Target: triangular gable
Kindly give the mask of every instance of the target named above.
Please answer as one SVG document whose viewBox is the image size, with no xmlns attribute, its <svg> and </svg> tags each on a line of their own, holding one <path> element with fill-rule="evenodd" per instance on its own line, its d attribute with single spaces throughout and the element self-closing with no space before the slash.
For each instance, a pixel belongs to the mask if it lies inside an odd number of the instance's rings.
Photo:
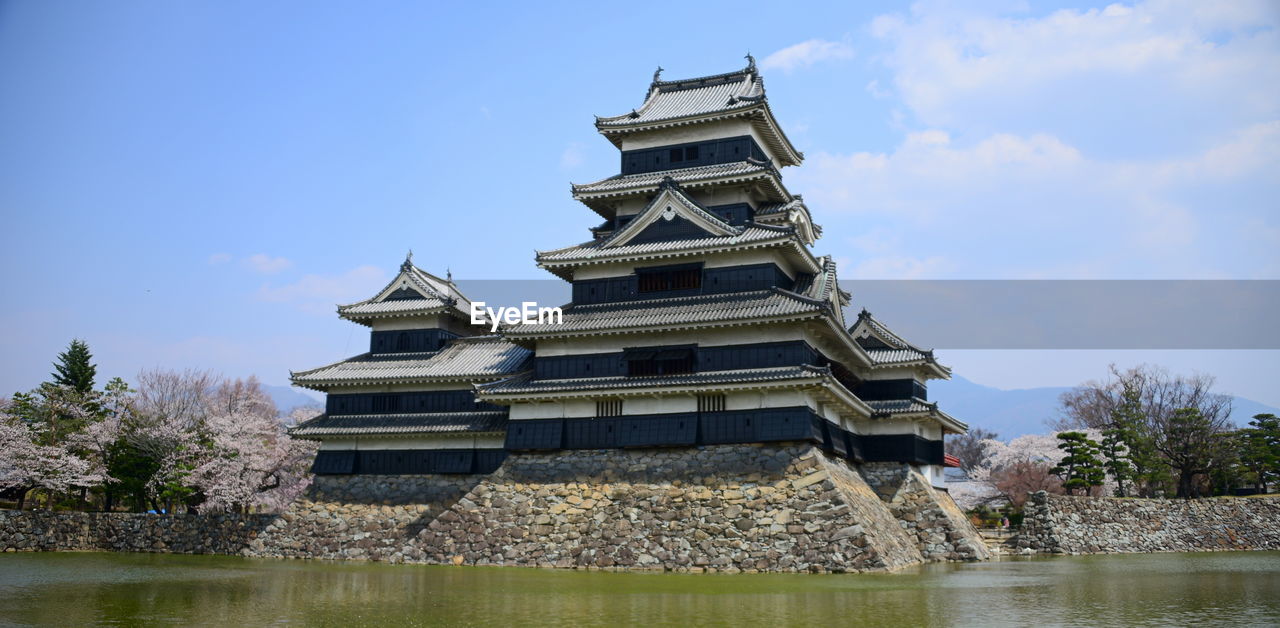
<svg viewBox="0 0 1280 628">
<path fill-rule="evenodd" d="M 857 322 L 848 330 L 858 344 L 868 350 L 886 349 L 897 350 L 904 350 L 917 355 L 919 360 L 932 361 L 933 355 L 931 350 L 922 349 L 910 343 L 890 330 L 877 320 L 865 308 L 859 313 Z"/>
<path fill-rule="evenodd" d="M 469 308 L 469 303 L 452 285 L 451 281 L 442 280 L 414 266 L 411 261 L 411 252 L 401 266 L 398 274 L 373 297 L 339 308 L 350 308 L 358 305 L 379 303 L 387 301 L 422 300 L 432 302 L 423 306 L 429 308 L 454 305 L 464 309 Z"/>
<path fill-rule="evenodd" d="M 623 228 L 602 244 L 601 248 L 615 247 L 634 242 L 658 241 L 664 239 L 678 239 L 737 235 L 740 231 L 706 211 L 671 179 L 667 177 L 660 186 L 659 192 L 650 203 Z"/>
</svg>

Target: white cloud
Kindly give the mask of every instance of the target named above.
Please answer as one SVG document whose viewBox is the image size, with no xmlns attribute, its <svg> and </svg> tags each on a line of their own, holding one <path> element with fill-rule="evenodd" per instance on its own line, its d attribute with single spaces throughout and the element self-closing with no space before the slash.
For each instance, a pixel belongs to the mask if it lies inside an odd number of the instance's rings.
<svg viewBox="0 0 1280 628">
<path fill-rule="evenodd" d="M 1118 137 L 1131 138 L 1130 151 L 1151 143 L 1157 153 L 1169 142 L 1179 149 L 1199 151 L 1207 140 L 1243 123 L 1280 118 L 1280 99 L 1274 86 L 1280 82 L 1280 13 L 1267 0 L 1216 3 L 1172 0 L 1157 0 L 1090 10 L 1061 10 L 1039 17 L 1008 17 L 979 14 L 929 2 L 914 5 L 910 15 L 881 16 L 873 21 L 871 32 L 889 46 L 881 58 L 893 74 L 892 85 L 922 125 L 980 131 L 1050 132 L 1071 141 L 1096 135 L 1100 145 Z"/>
<path fill-rule="evenodd" d="M 258 253 L 245 258 L 242 263 L 247 268 L 261 274 L 274 274 L 290 268 L 293 264 L 292 260 L 282 257 L 272 257 L 266 254 Z"/>
<path fill-rule="evenodd" d="M 233 259 L 232 255 L 220 252 L 211 255 L 208 259 L 208 264 L 214 265 L 223 264 L 229 262 Z"/>
<path fill-rule="evenodd" d="M 353 302 L 372 296 L 373 292 L 383 287 L 389 279 L 383 270 L 374 266 L 361 266 L 338 275 L 308 274 L 295 282 L 276 287 L 266 283 L 260 288 L 256 296 L 262 301 L 293 304 L 305 311 L 332 316 L 335 305 Z"/>
<path fill-rule="evenodd" d="M 584 154 L 585 148 L 581 143 L 575 142 L 571 142 L 564 150 L 561 155 L 560 162 L 560 169 L 567 171 L 576 169 L 584 163 L 585 156 Z"/>
<path fill-rule="evenodd" d="M 833 253 L 853 260 L 847 276 L 865 278 L 954 277 L 1161 278 L 1275 276 L 1278 266 L 1274 246 L 1266 235 L 1277 231 L 1273 205 L 1277 185 L 1269 176 L 1280 152 L 1280 123 L 1254 126 L 1189 159 L 1149 160 L 1099 160 L 1051 135 L 995 134 L 969 144 L 957 143 L 948 133 L 934 129 L 908 134 L 897 148 L 886 153 L 816 154 L 795 175 L 794 189 L 801 190 L 832 238 L 846 237 Z"/>
<path fill-rule="evenodd" d="M 854 49 L 848 43 L 827 41 L 818 39 L 811 39 L 779 50 L 765 57 L 761 63 L 761 68 L 765 70 L 777 69 L 787 72 L 802 68 L 808 67 L 823 61 L 849 59 L 854 56 Z"/>
</svg>

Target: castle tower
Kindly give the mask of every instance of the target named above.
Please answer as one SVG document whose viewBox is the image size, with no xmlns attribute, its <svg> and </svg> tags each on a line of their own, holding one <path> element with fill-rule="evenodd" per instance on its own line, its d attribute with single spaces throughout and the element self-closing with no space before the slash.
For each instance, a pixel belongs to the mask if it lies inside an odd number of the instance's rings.
<svg viewBox="0 0 1280 628">
<path fill-rule="evenodd" d="M 523 370 L 531 352 L 493 335 L 483 335 L 485 328 L 470 324 L 470 303 L 449 278 L 442 279 L 413 266 L 411 256 L 402 264 L 398 275 L 372 298 L 337 308 L 340 317 L 371 328 L 369 351 L 343 361 L 290 375 L 293 384 L 327 393 L 325 413 L 296 426 L 289 431 L 295 437 L 321 441 L 313 472 L 323 475 L 374 474 L 490 473 L 505 459 L 504 440 L 507 408 L 477 401 L 472 386 L 479 382 L 495 381 Z"/>
<path fill-rule="evenodd" d="M 965 432 L 966 426 L 928 403 L 927 381 L 949 376 L 949 370 L 863 311 L 851 325 L 843 316 L 851 296 L 839 288 L 835 261 L 810 251 L 821 234 L 802 198 L 786 189 L 779 169 L 800 165 L 803 158 L 777 124 L 753 59 L 739 72 L 666 82 L 656 73 L 642 105 L 623 115 L 596 119 L 596 129 L 621 151 L 621 173 L 598 182 L 572 186 L 573 197 L 604 218 L 585 243 L 537 253 L 537 265 L 572 284 L 572 303 L 563 309 L 563 321 L 516 325 L 503 330 L 504 339 L 533 351 L 532 367 L 516 376 L 476 385 L 480 401 L 511 408 L 504 446 L 512 452 L 639 447 L 689 447 L 728 444 L 809 441 L 855 463 L 906 461 L 941 486 L 944 434 Z"/>
</svg>

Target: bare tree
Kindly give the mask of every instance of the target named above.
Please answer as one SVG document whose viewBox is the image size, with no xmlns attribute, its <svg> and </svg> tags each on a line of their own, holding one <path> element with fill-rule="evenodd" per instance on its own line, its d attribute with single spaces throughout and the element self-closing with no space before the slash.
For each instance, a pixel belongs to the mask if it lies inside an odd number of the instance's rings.
<svg viewBox="0 0 1280 628">
<path fill-rule="evenodd" d="M 1125 415 L 1126 392 L 1139 400 L 1136 424 L 1123 426 L 1131 432 L 1127 446 L 1134 455 L 1133 462 L 1139 469 L 1139 481 L 1145 481 L 1144 494 L 1151 494 L 1154 485 L 1164 482 L 1156 467 L 1166 467 L 1177 474 L 1178 495 L 1188 496 L 1195 491 L 1194 477 L 1212 472 L 1222 457 L 1213 455 L 1210 441 L 1221 440 L 1230 429 L 1231 397 L 1211 391 L 1216 379 L 1206 374 L 1174 375 L 1161 367 L 1142 365 L 1122 371 L 1112 364 L 1109 377 L 1102 381 L 1092 381 L 1060 395 L 1061 415 L 1058 427 L 1062 429 L 1090 428 L 1099 430 L 1116 428 L 1116 417 Z M 1194 410 L 1197 419 L 1191 421 L 1186 410 Z"/>
<path fill-rule="evenodd" d="M 999 440 L 998 434 L 992 431 L 981 428 L 975 428 L 970 430 L 965 434 L 948 439 L 945 444 L 946 452 L 958 458 L 960 462 L 960 468 L 967 474 L 983 462 L 988 455 L 986 446 L 981 441 L 988 440 Z"/>
</svg>

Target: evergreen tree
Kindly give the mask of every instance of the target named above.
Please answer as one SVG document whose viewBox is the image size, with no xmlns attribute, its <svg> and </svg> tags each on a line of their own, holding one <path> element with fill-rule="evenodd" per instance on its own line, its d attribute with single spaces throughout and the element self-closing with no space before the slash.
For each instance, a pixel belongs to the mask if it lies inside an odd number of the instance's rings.
<svg viewBox="0 0 1280 628">
<path fill-rule="evenodd" d="M 54 364 L 53 383 L 57 385 L 70 387 L 80 394 L 86 394 L 93 390 L 96 371 L 96 365 L 92 364 L 92 356 L 86 343 L 78 339 L 73 339 L 67 350 L 57 356 L 57 360 Z"/>
<path fill-rule="evenodd" d="M 1262 493 L 1267 492 L 1268 479 L 1280 472 L 1280 418 L 1270 414 L 1258 414 L 1249 422 L 1250 427 L 1237 431 L 1240 463 L 1253 477 L 1255 488 Z"/>
<path fill-rule="evenodd" d="M 1099 450 L 1103 458 L 1103 466 L 1105 471 L 1114 478 L 1117 484 L 1115 493 L 1116 497 L 1128 497 L 1126 483 L 1131 482 L 1135 475 L 1135 469 L 1131 461 L 1130 452 L 1125 439 L 1126 434 L 1124 430 L 1113 427 L 1102 432 L 1103 437 Z"/>
<path fill-rule="evenodd" d="M 1057 434 L 1059 441 L 1058 447 L 1065 455 L 1060 463 L 1050 471 L 1063 479 L 1063 487 L 1070 493 L 1077 489 L 1083 489 L 1086 494 L 1091 487 L 1100 486 L 1104 483 L 1106 474 L 1101 460 L 1097 457 L 1099 445 L 1082 432 L 1072 431 Z"/>
<path fill-rule="evenodd" d="M 1215 430 L 1214 423 L 1198 409 L 1189 407 L 1175 410 L 1158 445 L 1170 468 L 1177 476 L 1177 496 L 1185 498 L 1200 497 L 1196 476 L 1209 473 L 1217 462 L 1222 459 L 1227 439 L 1226 435 Z"/>
</svg>

